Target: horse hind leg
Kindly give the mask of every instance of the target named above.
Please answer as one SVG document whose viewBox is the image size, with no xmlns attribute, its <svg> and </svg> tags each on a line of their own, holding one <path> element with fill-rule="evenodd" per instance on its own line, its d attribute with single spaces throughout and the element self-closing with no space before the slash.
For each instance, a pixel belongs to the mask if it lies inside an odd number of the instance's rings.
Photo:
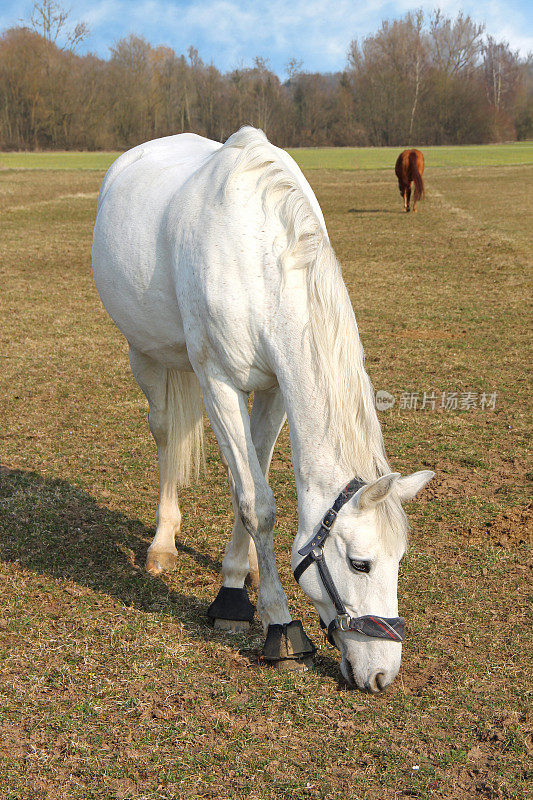
<svg viewBox="0 0 533 800">
<path fill-rule="evenodd" d="M 149 405 L 149 427 L 157 446 L 159 469 L 159 500 L 156 516 L 156 533 L 147 553 L 146 568 L 149 573 L 156 576 L 173 569 L 177 562 L 177 552 L 175 538 L 180 529 L 181 517 L 177 497 L 177 483 L 188 483 L 191 459 L 198 464 L 201 460 L 203 427 L 201 393 L 194 375 L 187 373 L 174 373 L 152 359 L 130 347 L 130 363 L 134 377 L 147 398 Z M 179 414 L 185 417 L 181 428 L 176 419 Z M 185 429 L 188 436 L 182 435 Z"/>
<path fill-rule="evenodd" d="M 409 184 L 405 191 L 405 211 L 408 212 L 410 211 L 411 188 Z"/>
</svg>

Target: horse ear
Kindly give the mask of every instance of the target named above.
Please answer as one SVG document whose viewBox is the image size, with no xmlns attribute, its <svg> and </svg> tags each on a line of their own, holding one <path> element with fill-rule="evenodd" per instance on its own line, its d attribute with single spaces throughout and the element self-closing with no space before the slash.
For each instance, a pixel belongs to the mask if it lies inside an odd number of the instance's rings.
<svg viewBox="0 0 533 800">
<path fill-rule="evenodd" d="M 400 473 L 391 473 L 377 479 L 373 482 L 365 485 L 356 493 L 354 497 L 357 507 L 362 510 L 370 508 L 385 499 L 400 478 Z"/>
<path fill-rule="evenodd" d="M 401 502 L 406 502 L 413 499 L 418 492 L 428 484 L 430 480 L 434 477 L 435 473 L 429 470 L 417 471 L 411 475 L 400 478 L 395 486 Z"/>
</svg>

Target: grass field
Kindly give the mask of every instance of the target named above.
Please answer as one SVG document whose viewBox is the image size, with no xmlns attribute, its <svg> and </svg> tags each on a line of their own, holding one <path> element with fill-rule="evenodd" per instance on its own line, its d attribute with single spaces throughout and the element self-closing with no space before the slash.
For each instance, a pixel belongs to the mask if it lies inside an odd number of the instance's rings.
<svg viewBox="0 0 533 800">
<path fill-rule="evenodd" d="M 531 749 L 531 627 L 526 604 L 532 562 L 527 539 L 532 524 L 528 497 L 528 287 L 533 169 L 508 165 L 432 171 L 427 160 L 427 197 L 417 215 L 403 215 L 394 175 L 371 169 L 361 172 L 314 170 L 307 174 L 317 194 L 350 291 L 375 388 L 388 390 L 398 399 L 394 407 L 380 415 L 392 467 L 404 473 L 431 467 L 437 476 L 419 500 L 406 507 L 412 524 L 411 545 L 400 575 L 399 606 L 409 625 L 400 675 L 388 692 L 376 697 L 347 691 L 340 681 L 336 654 L 321 647 L 312 674 L 294 677 L 257 665 L 262 631 L 235 638 L 207 627 L 204 613 L 220 584 L 220 564 L 231 523 L 229 495 L 213 438 L 209 433 L 208 472 L 200 484 L 181 493 L 182 525 L 178 571 L 161 581 L 142 571 L 157 500 L 157 457 L 147 428 L 145 400 L 131 377 L 125 343 L 100 305 L 90 271 L 91 233 L 102 170 L 7 170 L 0 173 L 0 394 L 0 795 L 5 800 L 94 800 L 204 798 L 266 800 L 296 798 L 356 800 L 526 798 Z M 292 610 L 318 645 L 321 639 L 315 614 L 290 573 L 289 552 L 297 522 L 287 429 L 283 430 L 273 460 L 270 480 L 276 496 L 278 565 Z M 440 410 L 441 392 L 477 395 L 475 408 Z M 401 394 L 436 394 L 436 409 L 402 408 Z M 482 393 L 496 394 L 494 408 L 480 408 Z"/>
<path fill-rule="evenodd" d="M 426 147 L 422 148 L 427 169 L 446 167 L 451 168 L 494 166 L 533 165 L 533 142 L 521 142 L 511 144 L 489 145 Z M 393 168 L 397 157 L 403 147 L 376 148 L 300 148 L 289 151 L 302 169 L 376 170 Z"/>
<path fill-rule="evenodd" d="M 423 147 L 427 168 L 446 167 L 512 166 L 533 164 L 533 142 L 520 142 L 520 143 L 447 147 Z M 389 169 L 393 167 L 398 154 L 402 148 L 360 148 L 300 148 L 288 150 L 303 170 L 328 169 L 353 170 L 366 170 Z M 90 152 L 6 152 L 0 154 L 0 169 L 27 169 L 106 170 L 120 153 Z"/>
</svg>

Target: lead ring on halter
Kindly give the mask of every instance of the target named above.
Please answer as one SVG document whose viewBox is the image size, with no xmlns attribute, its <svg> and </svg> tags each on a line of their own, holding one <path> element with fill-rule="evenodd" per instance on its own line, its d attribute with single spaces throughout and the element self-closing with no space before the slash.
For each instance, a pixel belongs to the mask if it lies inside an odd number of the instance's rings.
<svg viewBox="0 0 533 800">
<path fill-rule="evenodd" d="M 336 629 L 342 632 L 353 631 L 369 637 L 386 639 L 391 641 L 402 642 L 405 635 L 405 621 L 402 617 L 386 618 L 376 615 L 367 615 L 359 617 L 351 617 L 348 612 L 337 590 L 324 558 L 323 546 L 330 533 L 334 523 L 340 510 L 365 484 L 361 479 L 355 477 L 341 492 L 323 517 L 319 530 L 298 552 L 304 557 L 294 570 L 294 577 L 298 583 L 301 576 L 312 563 L 316 564 L 324 587 L 334 605 L 337 614 L 327 626 L 319 616 L 320 624 L 325 633 L 326 640 L 333 646 L 338 647 L 332 635 Z"/>
</svg>

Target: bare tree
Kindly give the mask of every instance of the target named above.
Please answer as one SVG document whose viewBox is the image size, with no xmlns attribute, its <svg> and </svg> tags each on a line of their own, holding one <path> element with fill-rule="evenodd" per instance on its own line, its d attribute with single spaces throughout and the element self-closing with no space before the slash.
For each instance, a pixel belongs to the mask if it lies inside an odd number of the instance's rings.
<svg viewBox="0 0 533 800">
<path fill-rule="evenodd" d="M 89 28 L 85 22 L 79 22 L 72 28 L 67 26 L 70 10 L 66 10 L 58 3 L 53 0 L 35 0 L 30 19 L 31 28 L 48 42 L 54 44 L 61 50 L 69 50 L 73 53 L 78 46 L 89 34 Z"/>
<path fill-rule="evenodd" d="M 422 36 L 424 21 L 424 17 L 422 9 L 418 9 L 414 18 L 414 75 L 414 90 L 409 129 L 409 141 L 412 140 L 414 121 L 420 93 L 423 62 L 425 58 L 425 49 Z"/>
<path fill-rule="evenodd" d="M 131 35 L 114 44 L 108 60 L 73 52 L 88 32 L 85 24 L 69 25 L 69 12 L 60 5 L 66 0 L 36 0 L 28 23 L 0 33 L 0 147 L 31 148 L 125 148 L 153 138 L 188 130 L 222 141 L 244 123 L 262 126 L 273 141 L 281 146 L 380 145 L 473 143 L 533 136 L 533 59 L 522 59 L 505 44 L 483 35 L 483 27 L 462 14 L 450 20 L 439 11 L 425 19 L 421 10 L 392 21 L 384 21 L 374 34 L 352 44 L 344 74 L 309 74 L 295 58 L 285 67 L 288 78 L 283 84 L 264 58 L 223 75 L 214 65 L 204 62 L 194 47 L 181 55 L 166 47 L 154 47 L 143 38 Z"/>
<path fill-rule="evenodd" d="M 294 79 L 296 76 L 302 72 L 303 61 L 295 58 L 291 58 L 288 62 L 285 68 L 285 72 L 287 73 L 289 81 Z"/>
<path fill-rule="evenodd" d="M 424 18 L 421 10 L 414 15 L 409 13 L 401 19 L 390 22 L 384 21 L 376 34 L 367 37 L 360 43 L 353 41 L 348 55 L 356 109 L 361 120 L 368 128 L 372 143 L 376 145 L 394 145 L 403 143 L 412 138 L 416 114 L 423 89 L 423 80 L 427 62 L 427 36 L 423 30 Z"/>
<path fill-rule="evenodd" d="M 484 24 L 478 24 L 473 21 L 470 16 L 464 16 L 461 11 L 454 20 L 444 16 L 439 8 L 431 16 L 429 30 L 434 64 L 447 76 L 452 76 L 465 69 L 471 69 L 475 67 L 483 50 L 483 35 L 485 28 Z"/>
<path fill-rule="evenodd" d="M 483 49 L 484 59 L 483 65 L 487 97 L 492 107 L 498 111 L 509 105 L 513 100 L 520 81 L 520 61 L 518 53 L 511 51 L 507 42 L 498 42 L 489 35 Z"/>
</svg>

